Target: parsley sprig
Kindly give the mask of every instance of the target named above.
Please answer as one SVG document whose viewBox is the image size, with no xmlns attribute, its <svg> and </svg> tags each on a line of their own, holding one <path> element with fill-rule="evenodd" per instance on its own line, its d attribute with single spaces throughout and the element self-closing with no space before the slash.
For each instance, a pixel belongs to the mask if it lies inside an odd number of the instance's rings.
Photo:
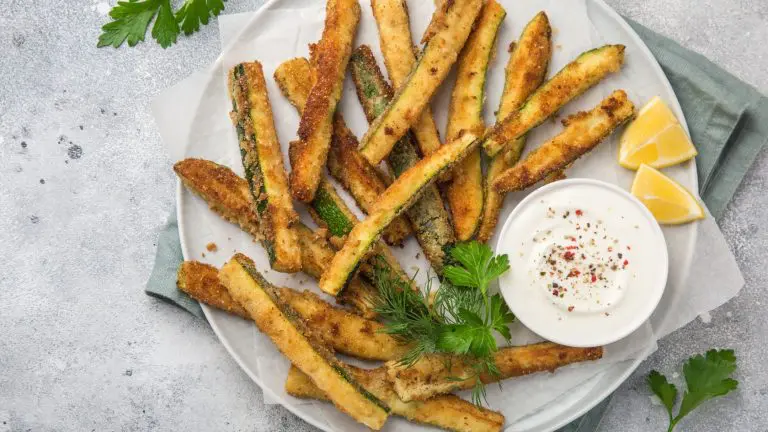
<svg viewBox="0 0 768 432">
<path fill-rule="evenodd" d="M 678 414 L 673 417 L 673 410 L 677 397 L 677 389 L 675 385 L 668 382 L 665 376 L 655 370 L 651 371 L 648 377 L 648 382 L 653 392 L 657 395 L 668 412 L 669 420 L 668 432 L 671 432 L 680 420 L 700 405 L 708 400 L 725 395 L 737 388 L 739 382 L 729 377 L 736 369 L 736 358 L 733 350 L 709 350 L 704 356 L 698 355 L 690 358 L 683 367 L 687 390 L 683 395 Z"/>
<path fill-rule="evenodd" d="M 104 25 L 97 46 L 99 47 L 112 46 L 118 49 L 125 41 L 132 47 L 144 40 L 149 24 L 155 19 L 152 28 L 151 35 L 163 48 L 167 48 L 176 42 L 181 30 L 187 36 L 199 30 L 201 25 L 207 25 L 210 17 L 217 16 L 224 8 L 224 0 L 185 0 L 181 7 L 174 12 L 169 0 L 129 0 L 120 2 L 112 8 L 109 14 L 113 21 Z"/>
<path fill-rule="evenodd" d="M 515 319 L 500 294 L 488 295 L 488 288 L 491 282 L 510 268 L 507 255 L 495 256 L 487 245 L 474 241 L 455 245 L 449 252 L 454 264 L 445 267 L 440 287 L 432 294 L 431 281 L 421 290 L 412 290 L 409 284 L 386 274 L 386 270 L 378 269 L 376 279 L 380 296 L 376 301 L 376 311 L 387 321 L 383 331 L 405 342 L 413 344 L 413 348 L 400 360 L 403 365 L 410 366 L 426 353 L 443 353 L 466 356 L 472 365 L 475 384 L 472 394 L 473 402 L 480 405 L 485 397 L 485 387 L 480 378 L 481 374 L 499 375 L 492 355 L 498 350 L 494 333 L 499 333 L 508 343 L 511 337 L 508 325 Z"/>
</svg>

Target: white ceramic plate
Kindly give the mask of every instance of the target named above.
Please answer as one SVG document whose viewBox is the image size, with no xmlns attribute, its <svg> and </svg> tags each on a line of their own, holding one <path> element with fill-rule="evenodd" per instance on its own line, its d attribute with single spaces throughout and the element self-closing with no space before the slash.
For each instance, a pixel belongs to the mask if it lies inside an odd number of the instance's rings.
<svg viewBox="0 0 768 432">
<path fill-rule="evenodd" d="M 286 396 L 282 388 L 283 372 L 271 369 L 269 374 L 259 371 L 259 356 L 273 356 L 281 367 L 285 366 L 276 350 L 252 324 L 203 305 L 204 311 L 212 327 L 230 353 L 251 378 L 262 387 L 265 394 L 308 422 L 324 430 L 342 429 L 359 430 L 359 426 L 339 413 L 329 404 L 302 401 Z M 264 269 L 265 276 L 274 283 L 299 288 L 312 288 L 316 285 L 303 274 L 289 275 L 269 271 L 264 251 L 236 227 L 221 220 L 179 184 L 177 202 L 182 249 L 185 259 L 199 260 L 221 266 L 236 250 L 249 255 Z M 587 0 L 588 14 L 594 28 L 584 28 L 584 32 L 597 31 L 604 40 L 627 45 L 627 61 L 634 75 L 643 77 L 647 83 L 633 93 L 643 98 L 632 98 L 639 106 L 656 94 L 667 102 L 685 127 L 685 121 L 676 98 L 660 67 L 640 39 L 622 18 L 600 0 Z M 237 172 L 241 173 L 236 140 L 226 113 L 228 104 L 223 75 L 215 73 L 209 81 L 189 131 L 187 156 L 205 158 L 229 165 Z M 584 414 L 611 393 L 632 373 L 642 360 L 638 359 L 611 365 L 559 399 L 536 412 L 507 425 L 507 431 L 548 431 L 556 429 Z M 279 58 L 273 58 L 273 52 L 261 55 L 258 44 L 270 44 L 267 37 L 260 38 L 276 24 L 267 18 L 272 10 L 310 4 L 323 5 L 323 0 L 271 0 L 255 14 L 242 32 L 261 37 L 250 45 L 250 51 L 257 50 L 269 76 L 273 71 L 266 64 L 306 54 L 306 45 L 298 43 L 282 47 Z M 667 290 L 683 284 L 687 276 L 696 236 L 696 224 L 663 230 L 669 246 L 670 268 Z M 267 81 L 279 136 L 284 146 L 294 137 L 298 120 L 293 110 L 281 96 L 271 79 Z M 360 135 L 367 126 L 348 82 L 341 107 L 351 128 Z M 691 162 L 664 171 L 691 190 L 697 190 L 696 166 Z M 413 258 L 420 250 L 412 239 L 404 249 L 395 251 L 406 269 L 424 268 L 426 261 Z M 302 40 L 302 31 L 313 31 L 312 38 L 320 37 L 318 31 L 315 35 L 317 17 L 296 13 L 293 31 Z M 253 60 L 251 56 L 229 46 L 213 69 L 220 71 L 238 61 Z M 500 54 L 530 17 L 507 16 L 507 21 L 515 23 L 500 38 Z M 507 56 L 499 58 L 490 68 L 489 99 L 499 92 L 500 74 Z M 438 124 L 444 124 L 444 106 L 450 81 L 432 103 Z M 360 32 L 369 35 L 365 41 L 377 49 L 379 43 L 369 34 L 376 29 L 368 14 Z M 627 189 L 632 179 L 631 173 L 619 171 L 612 180 Z M 387 430 L 400 430 L 405 427 L 419 428 L 393 417 L 386 426 Z M 610 79 L 591 91 L 592 99 L 607 86 L 618 84 Z M 502 218 L 509 213 L 521 196 L 508 199 Z M 425 25 L 429 18 L 424 12 L 415 17 L 412 6 L 412 20 Z M 214 241 L 220 250 L 216 253 L 206 253 L 206 244 Z M 498 99 L 497 95 L 487 109 L 489 123 L 493 121 L 492 107 Z M 551 125 L 542 125 L 544 136 L 553 132 Z M 314 27 L 301 25 L 304 19 L 316 21 Z M 633 96 L 632 81 L 625 81 L 629 95 Z M 511 9 L 514 0 L 499 0 Z M 226 133 L 230 140 L 222 142 L 220 133 Z M 585 175 L 575 167 L 573 175 Z M 369 4 L 360 2 L 365 12 Z M 559 22 L 553 22 L 556 31 Z"/>
</svg>

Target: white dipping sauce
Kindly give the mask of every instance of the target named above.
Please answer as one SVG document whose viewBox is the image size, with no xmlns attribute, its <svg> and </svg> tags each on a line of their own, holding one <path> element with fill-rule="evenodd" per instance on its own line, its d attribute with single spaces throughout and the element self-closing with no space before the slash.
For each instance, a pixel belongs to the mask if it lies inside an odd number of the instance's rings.
<svg viewBox="0 0 768 432">
<path fill-rule="evenodd" d="M 531 194 L 516 207 L 502 229 L 496 252 L 508 254 L 511 270 L 500 278 L 501 291 L 511 309 L 522 323 L 544 338 L 567 345 L 578 346 L 592 346 L 606 344 L 626 336 L 640 326 L 651 314 L 661 297 L 666 281 L 668 266 L 666 245 L 659 226 L 644 206 L 632 196 L 615 186 L 593 180 L 576 179 L 557 182 L 541 188 Z"/>
</svg>

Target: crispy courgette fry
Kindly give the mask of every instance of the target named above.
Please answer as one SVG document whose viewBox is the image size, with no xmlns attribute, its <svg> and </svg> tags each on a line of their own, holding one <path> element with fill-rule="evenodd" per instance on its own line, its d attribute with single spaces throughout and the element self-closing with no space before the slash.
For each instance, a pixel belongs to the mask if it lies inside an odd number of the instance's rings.
<svg viewBox="0 0 768 432">
<path fill-rule="evenodd" d="M 174 170 L 187 188 L 204 200 L 213 211 L 225 219 L 240 226 L 243 230 L 256 238 L 260 236 L 259 217 L 255 210 L 247 181 L 239 177 L 229 168 L 210 161 L 199 159 L 186 159 L 174 164 Z M 301 250 L 302 271 L 317 280 L 330 263 L 335 252 L 324 236 L 313 231 L 300 222 L 295 225 Z M 356 276 L 342 295 L 337 297 L 338 301 L 353 307 L 364 317 L 371 319 L 375 317 L 372 301 L 376 291 L 371 285 Z M 402 271 L 396 261 L 386 250 L 386 260 L 395 265 L 397 270 Z"/>
<path fill-rule="evenodd" d="M 337 179 L 356 201 L 361 210 L 367 213 L 387 186 L 379 171 L 357 152 L 358 142 L 356 138 L 346 125 L 341 115 L 337 113 L 334 120 L 334 128 L 331 146 L 328 156 L 327 166 L 332 176 Z M 283 94 L 301 115 L 305 109 L 310 90 L 314 81 L 314 76 L 309 61 L 304 58 L 294 58 L 283 63 L 275 70 L 274 77 Z M 389 245 L 400 245 L 411 233 L 410 224 L 403 218 L 398 218 L 384 231 L 383 238 Z"/>
<path fill-rule="evenodd" d="M 472 362 L 464 362 L 458 357 L 449 357 L 443 354 L 431 354 L 423 357 L 411 366 L 406 367 L 396 361 L 386 362 L 387 376 L 402 401 L 425 400 L 437 395 L 470 388 L 475 384 L 475 372 L 472 367 Z M 547 342 L 524 346 L 502 348 L 494 354 L 494 360 L 499 371 L 499 376 L 481 374 L 480 379 L 486 384 L 509 378 L 545 371 L 551 371 L 573 363 L 599 359 L 603 353 L 603 347 L 589 348 L 580 348 L 568 347 Z"/>
<path fill-rule="evenodd" d="M 361 152 L 366 159 L 373 164 L 377 164 L 387 156 L 395 144 L 415 123 L 433 95 L 448 73 L 471 31 L 472 25 L 482 6 L 482 0 L 457 0 L 452 2 L 445 18 L 445 26 L 430 39 L 406 81 L 399 88 L 387 108 L 371 125 L 361 141 Z"/>
<path fill-rule="evenodd" d="M 310 202 L 321 179 L 331 143 L 333 128 L 333 119 L 336 107 L 341 97 L 345 73 L 360 16 L 360 8 L 358 0 L 327 0 L 325 26 L 317 51 L 318 78 L 314 83 L 307 99 L 306 108 L 302 114 L 298 132 L 300 139 L 295 163 L 293 164 L 290 178 L 292 195 L 299 201 Z"/>
<path fill-rule="evenodd" d="M 501 430 L 505 420 L 502 414 L 470 403 L 454 395 L 442 395 L 423 401 L 402 402 L 394 391 L 386 378 L 386 371 L 383 367 L 367 370 L 348 365 L 347 367 L 356 379 L 368 390 L 389 405 L 391 409 L 391 413 L 405 418 L 410 421 L 433 426 L 447 430 L 462 432 L 497 432 Z M 286 392 L 294 397 L 322 400 L 328 400 L 326 395 L 316 387 L 309 377 L 294 366 L 289 369 L 285 385 Z"/>
<path fill-rule="evenodd" d="M 366 360 L 392 360 L 401 358 L 409 347 L 401 344 L 392 337 L 380 332 L 384 325 L 332 306 L 310 291 L 301 292 L 288 288 L 278 288 L 277 292 L 282 300 L 293 308 L 326 345 L 341 353 Z M 194 261 L 186 261 L 179 267 L 177 282 L 179 289 L 199 301 L 250 320 L 250 315 L 242 306 L 233 300 L 226 288 L 218 279 L 218 269 L 210 265 Z"/>
<path fill-rule="evenodd" d="M 269 337 L 283 354 L 297 367 L 309 376 L 312 380 L 331 400 L 338 409 L 374 430 L 379 430 L 385 424 L 389 411 L 388 406 L 375 396 L 363 388 L 352 376 L 348 369 L 324 346 L 322 342 L 300 317 L 298 313 L 281 298 L 279 291 L 262 277 L 255 268 L 253 262 L 242 254 L 237 254 L 219 271 L 219 278 L 235 301 L 239 303 L 247 310 L 259 329 Z"/>
<path fill-rule="evenodd" d="M 293 227 L 298 220 L 298 216 L 293 207 L 291 199 L 280 146 L 275 128 L 261 64 L 257 62 L 236 64 L 229 73 L 229 86 L 233 109 L 231 115 L 236 128 L 246 175 L 255 203 L 255 207 L 261 221 L 262 243 L 268 253 L 271 265 L 275 270 L 292 273 L 301 270 L 301 255 L 298 245 L 297 235 Z"/>
<path fill-rule="evenodd" d="M 624 122 L 634 115 L 634 105 L 629 101 L 625 92 L 621 90 L 616 90 L 591 111 L 577 113 L 564 120 L 565 129 L 558 135 L 527 155 L 522 161 L 497 176 L 493 181 L 493 187 L 499 192 L 505 192 L 524 189 L 543 179 L 552 173 L 561 170 L 597 145 Z"/>
<path fill-rule="evenodd" d="M 427 258 L 436 272 L 441 275 L 446 257 L 445 249 L 455 242 L 454 232 L 440 193 L 435 185 L 427 186 L 419 198 L 406 212 L 415 232 L 418 241 Z M 354 50 L 350 62 L 351 73 L 357 92 L 358 97 L 369 122 L 374 121 L 377 116 L 382 113 L 392 96 L 392 90 L 383 76 L 369 47 L 364 44 Z M 398 177 L 420 160 L 411 134 L 407 133 L 395 145 L 387 158 L 387 162 L 394 175 Z"/>
<path fill-rule="evenodd" d="M 476 136 L 470 133 L 466 133 L 459 138 L 443 146 L 437 151 L 423 159 L 396 179 L 383 195 L 369 216 L 353 228 L 340 251 L 336 254 L 330 266 L 324 273 L 319 282 L 320 289 L 328 294 L 337 295 L 347 284 L 367 252 L 390 221 L 404 212 L 441 173 L 451 168 L 476 147 L 480 141 Z"/>
<path fill-rule="evenodd" d="M 502 121 L 519 108 L 525 101 L 541 84 L 545 78 L 551 56 L 551 29 L 548 18 L 544 12 L 540 12 L 524 28 L 518 42 L 510 47 L 511 54 L 505 69 L 505 82 L 497 116 L 498 121 Z M 477 236 L 478 241 L 486 242 L 493 236 L 506 194 L 497 192 L 492 188 L 492 180 L 502 172 L 516 163 L 520 157 L 525 144 L 525 136 L 521 136 L 490 161 L 483 183 L 484 195 L 483 214 Z"/>
<path fill-rule="evenodd" d="M 562 69 L 533 93 L 520 109 L 496 125 L 484 139 L 483 147 L 489 156 L 493 156 L 536 126 L 540 124 L 569 102 L 596 84 L 608 74 L 619 70 L 624 60 L 625 45 L 606 45 L 583 53 Z"/>
<path fill-rule="evenodd" d="M 462 51 L 457 64 L 457 76 L 449 107 L 446 135 L 448 141 L 454 140 L 463 130 L 480 135 L 485 131 L 483 116 L 484 90 L 488 65 L 491 59 L 498 29 L 506 14 L 504 8 L 494 0 L 487 0 Z M 453 171 L 452 182 L 446 187 L 446 197 L 448 201 L 457 240 L 466 241 L 472 238 L 478 230 L 482 218 L 484 201 L 483 178 L 480 149 L 478 148 L 469 154 Z"/>
<path fill-rule="evenodd" d="M 371 7 L 379 30 L 380 44 L 388 74 L 394 88 L 399 89 L 406 81 L 416 62 L 416 49 L 413 44 L 408 11 L 405 0 L 371 0 Z M 439 133 L 435 124 L 431 108 L 427 103 L 413 127 L 411 128 L 422 155 L 428 155 L 435 151 L 441 144 Z"/>
</svg>

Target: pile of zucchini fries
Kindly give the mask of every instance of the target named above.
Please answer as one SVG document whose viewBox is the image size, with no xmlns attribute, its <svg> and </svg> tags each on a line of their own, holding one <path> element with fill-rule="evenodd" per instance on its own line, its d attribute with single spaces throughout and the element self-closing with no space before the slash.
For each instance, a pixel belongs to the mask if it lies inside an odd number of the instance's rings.
<svg viewBox="0 0 768 432">
<path fill-rule="evenodd" d="M 373 307 L 378 266 L 386 268 L 388 275 L 413 284 L 390 250 L 413 234 L 439 277 L 456 241 L 488 241 L 494 232 L 506 193 L 561 178 L 566 167 L 593 148 L 635 113 L 624 91 L 618 89 L 593 109 L 566 118 L 563 131 L 522 158 L 527 133 L 623 64 L 624 46 L 608 45 L 585 52 L 545 82 L 552 49 L 550 22 L 543 11 L 533 18 L 510 48 L 497 123 L 487 128 L 483 120 L 485 76 L 506 11 L 496 0 L 453 0 L 440 2 L 422 41 L 420 52 L 413 46 L 406 0 L 371 0 L 390 83 L 379 68 L 370 46 L 353 46 L 361 14 L 359 0 L 327 0 L 324 32 L 319 42 L 310 46 L 309 58 L 293 58 L 278 66 L 273 76 L 285 98 L 296 108 L 299 117 L 298 138 L 289 145 L 290 172 L 285 168 L 260 62 L 239 63 L 229 73 L 232 119 L 237 132 L 246 178 L 241 178 L 227 167 L 201 159 L 183 159 L 173 167 L 185 186 L 223 218 L 239 226 L 265 247 L 273 270 L 291 273 L 302 271 L 318 281 L 320 289 L 348 308 L 333 306 L 314 293 L 273 286 L 262 276 L 248 257 L 238 253 L 220 269 L 197 262 L 184 262 L 178 272 L 178 288 L 201 302 L 255 322 L 293 364 L 286 381 L 286 391 L 294 396 L 329 401 L 342 411 L 371 429 L 379 430 L 390 414 L 453 431 L 498 431 L 504 427 L 504 416 L 449 394 L 474 383 L 473 371 L 458 358 L 430 354 L 407 368 L 397 361 L 410 347 L 382 332 Z M 602 348 L 573 348 L 547 343 L 500 349 L 494 358 L 501 375 L 480 377 L 488 382 L 557 368 L 572 363 L 601 358 Z M 359 142 L 337 109 L 347 71 L 351 74 L 361 106 L 371 126 Z M 458 74 L 451 98 L 444 145 L 441 141 L 428 103 L 455 64 Z M 359 221 L 326 176 L 326 171 L 351 195 L 366 217 Z M 358 369 L 339 360 L 335 353 L 385 363 L 374 369 Z M 297 217 L 293 199 L 306 205 L 317 229 L 306 226 Z"/>
</svg>

